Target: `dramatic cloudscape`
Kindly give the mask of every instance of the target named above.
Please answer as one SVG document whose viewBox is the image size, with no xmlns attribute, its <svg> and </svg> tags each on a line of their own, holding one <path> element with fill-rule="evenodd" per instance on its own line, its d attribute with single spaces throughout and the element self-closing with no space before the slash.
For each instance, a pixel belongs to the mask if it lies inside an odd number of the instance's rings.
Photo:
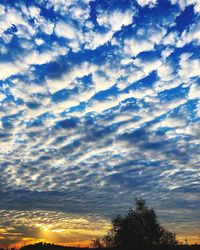
<svg viewBox="0 0 200 250">
<path fill-rule="evenodd" d="M 0 0 L 0 245 L 13 244 L 24 244 L 41 241 L 58 243 L 87 245 L 91 239 L 104 236 L 110 226 L 110 219 L 116 215 L 125 213 L 133 204 L 136 197 L 143 197 L 150 206 L 154 207 L 162 224 L 168 229 L 177 233 L 179 239 L 187 238 L 194 242 L 199 242 L 200 224 L 200 87 L 199 79 L 200 71 L 200 0 L 35 0 L 31 1 L 15 0 Z"/>
</svg>

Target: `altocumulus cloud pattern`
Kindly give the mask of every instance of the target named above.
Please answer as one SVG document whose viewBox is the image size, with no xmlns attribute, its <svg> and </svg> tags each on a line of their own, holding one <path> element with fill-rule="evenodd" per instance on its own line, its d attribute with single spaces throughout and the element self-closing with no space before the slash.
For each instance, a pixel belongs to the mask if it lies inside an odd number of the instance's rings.
<svg viewBox="0 0 200 250">
<path fill-rule="evenodd" d="M 109 221 L 111 217 L 128 209 L 133 203 L 135 197 L 143 196 L 148 203 L 156 208 L 162 222 L 182 237 L 188 229 L 191 236 L 198 235 L 200 216 L 198 212 L 200 205 L 200 88 L 199 80 L 200 68 L 199 52 L 200 38 L 200 0 L 194 0 L 59 0 L 8 1 L 2 0 L 0 6 L 0 187 L 0 242 L 17 242 L 23 240 L 43 239 L 62 242 L 86 240 L 98 235 L 103 235 L 109 226 Z"/>
</svg>

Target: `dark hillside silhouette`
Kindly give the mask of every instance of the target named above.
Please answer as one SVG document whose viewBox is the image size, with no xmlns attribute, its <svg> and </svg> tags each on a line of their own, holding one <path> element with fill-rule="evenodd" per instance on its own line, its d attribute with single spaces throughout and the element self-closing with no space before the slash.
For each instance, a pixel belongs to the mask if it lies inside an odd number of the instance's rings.
<svg viewBox="0 0 200 250">
<path fill-rule="evenodd" d="M 92 248 L 68 247 L 59 245 L 50 244 L 48 243 L 44 243 L 40 242 L 42 243 L 37 243 L 32 245 L 28 245 L 21 248 L 20 250 L 88 250 Z M 151 247 L 142 248 L 142 250 L 200 250 L 200 245 L 178 245 L 176 246 L 171 246 L 159 247 L 149 248 Z M 135 247 L 129 249 L 137 250 L 137 249 L 141 250 L 141 248 L 133 248 Z M 116 248 L 105 248 L 109 250 L 113 250 Z M 98 250 L 102 249 L 106 249 L 104 248 L 93 248 L 94 249 L 98 249 Z M 122 250 L 125 248 L 117 248 L 117 250 Z M 2 250 L 4 250 L 3 248 Z"/>
<path fill-rule="evenodd" d="M 22 247 L 20 250 L 77 250 L 81 249 L 83 250 L 83 249 L 87 250 L 89 248 L 81 248 L 73 247 L 69 247 L 58 245 L 47 243 L 40 242 L 40 243 L 33 244 Z"/>
</svg>

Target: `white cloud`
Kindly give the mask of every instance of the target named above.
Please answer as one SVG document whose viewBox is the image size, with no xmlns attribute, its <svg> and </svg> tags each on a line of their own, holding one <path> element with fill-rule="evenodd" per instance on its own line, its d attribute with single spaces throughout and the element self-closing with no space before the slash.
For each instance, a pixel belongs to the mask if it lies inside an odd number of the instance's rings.
<svg viewBox="0 0 200 250">
<path fill-rule="evenodd" d="M 175 50 L 173 49 L 168 47 L 166 48 L 162 51 L 162 55 L 161 53 L 163 59 L 165 60 L 170 54 L 171 56 L 171 53 Z"/>
<path fill-rule="evenodd" d="M 199 0 L 171 0 L 171 3 L 174 4 L 178 4 L 182 10 L 186 8 L 186 7 L 190 5 L 194 5 L 194 9 L 196 13 L 200 13 L 200 4 Z"/>
<path fill-rule="evenodd" d="M 128 85 L 138 81 L 138 80 L 142 79 L 145 75 L 143 71 L 139 68 L 132 67 L 131 69 L 124 69 L 124 71 L 123 75 L 127 77 L 127 80 L 125 81 L 119 81 L 117 84 L 118 88 L 123 89 L 127 87 Z"/>
<path fill-rule="evenodd" d="M 84 37 L 85 41 L 85 49 L 89 49 L 94 50 L 98 47 L 102 45 L 103 45 L 108 42 L 112 39 L 112 35 L 113 35 L 112 31 L 111 31 L 104 33 L 96 32 L 92 31 L 88 31 L 85 35 Z"/>
<path fill-rule="evenodd" d="M 39 10 L 41 9 L 35 6 L 30 6 L 29 8 L 30 16 L 33 18 L 37 18 L 39 15 L 41 10 Z"/>
<path fill-rule="evenodd" d="M 154 90 L 159 93 L 159 92 L 163 92 L 163 91 L 172 89 L 177 87 L 180 86 L 183 82 L 182 80 L 177 78 L 177 79 L 175 78 L 169 81 L 164 81 L 160 80 L 155 82 L 153 86 Z"/>
<path fill-rule="evenodd" d="M 199 122 L 195 122 L 197 123 L 189 123 L 186 127 L 182 128 L 180 128 L 176 129 L 176 133 L 180 134 L 184 134 L 193 136 L 198 137 L 200 136 L 199 131 L 199 126 L 200 126 Z"/>
<path fill-rule="evenodd" d="M 140 29 L 137 31 L 137 35 L 131 38 L 126 38 L 124 41 L 124 51 L 127 55 L 132 56 L 136 56 L 141 52 L 153 50 L 155 45 L 160 43 L 162 40 L 162 39 L 166 33 L 166 30 L 164 29 L 159 28 L 155 27 L 145 29 L 144 28 Z"/>
<path fill-rule="evenodd" d="M 96 92 L 102 91 L 110 88 L 116 83 L 111 80 L 113 79 L 109 79 L 109 77 L 101 72 L 97 72 L 93 74 L 92 78 L 95 85 Z"/>
<path fill-rule="evenodd" d="M 69 99 L 61 102 L 51 103 L 51 105 L 48 110 L 50 113 L 56 115 L 61 113 L 65 111 L 66 111 L 66 110 L 79 105 L 80 103 L 75 99 Z"/>
<path fill-rule="evenodd" d="M 174 70 L 172 66 L 173 65 L 171 65 L 168 63 L 164 63 L 157 69 L 157 73 L 161 80 L 162 81 L 169 81 L 173 80 L 175 76 L 174 74 Z"/>
<path fill-rule="evenodd" d="M 153 71 L 158 69 L 162 62 L 160 59 L 156 59 L 148 60 L 136 58 L 135 60 L 126 58 L 124 59 L 122 59 L 122 63 L 125 59 L 125 62 L 128 62 L 129 66 L 128 64 L 129 67 L 124 67 L 121 73 L 121 75 L 127 79 L 126 81 L 119 81 L 118 80 L 117 85 L 120 89 L 124 89 L 128 85 L 138 81 L 146 76 L 147 76 Z"/>
<path fill-rule="evenodd" d="M 0 79 L 3 80 L 9 77 L 22 72 L 28 69 L 29 65 L 34 64 L 40 65 L 51 61 L 60 55 L 64 55 L 67 53 L 68 49 L 65 47 L 60 47 L 56 45 L 53 45 L 51 51 L 47 51 L 40 53 L 38 51 L 34 51 L 30 53 L 25 54 L 23 53 L 20 55 L 19 56 L 18 62 L 1 62 L 0 65 L 0 70 L 1 74 L 0 75 Z"/>
<path fill-rule="evenodd" d="M 182 127 L 186 125 L 186 124 L 185 120 L 177 118 L 167 117 L 169 118 L 164 119 L 158 123 L 157 122 L 154 126 L 154 128 L 167 127 L 171 128 Z"/>
<path fill-rule="evenodd" d="M 129 98 L 135 98 L 139 100 L 145 98 L 145 99 L 148 98 L 154 98 L 156 95 L 154 91 L 150 88 L 141 88 L 143 89 L 133 90 L 127 93 L 123 93 L 118 96 L 118 101 L 122 102 L 123 101 Z"/>
<path fill-rule="evenodd" d="M 123 12 L 119 10 L 116 10 L 110 13 L 108 12 L 103 12 L 99 14 L 97 18 L 97 23 L 98 21 L 99 25 L 103 26 L 109 29 L 110 30 L 106 32 L 92 31 L 93 25 L 88 26 L 89 30 L 85 33 L 84 38 L 85 48 L 87 49 L 91 49 L 93 50 L 102 45 L 103 45 L 111 40 L 115 32 L 121 30 L 123 26 L 126 26 L 132 23 L 132 20 L 134 15 L 134 11 L 132 10 L 127 10 Z"/>
<path fill-rule="evenodd" d="M 86 20 L 90 17 L 90 10 L 89 5 L 85 6 L 83 6 L 81 7 L 77 2 L 77 5 L 73 5 L 69 10 L 70 13 L 67 15 L 71 15 L 72 19 L 73 19 L 79 22 L 79 24 L 84 25 L 85 25 Z"/>
<path fill-rule="evenodd" d="M 4 6 L 0 4 L 0 14 L 3 15 L 5 14 L 5 7 Z"/>
<path fill-rule="evenodd" d="M 110 13 L 108 12 L 102 12 L 97 18 L 97 23 L 98 21 L 99 25 L 104 26 L 110 29 L 114 32 L 121 30 L 122 26 L 126 26 L 131 24 L 132 22 L 133 17 L 134 13 L 133 10 L 127 10 L 124 12 L 123 12 L 120 10 L 116 10 Z"/>
<path fill-rule="evenodd" d="M 63 74 L 60 78 L 54 79 L 48 78 L 46 79 L 48 88 L 50 92 L 51 93 L 53 94 L 54 93 L 65 88 L 70 89 L 74 88 L 73 82 L 76 78 L 80 78 L 84 76 L 88 75 L 96 71 L 97 67 L 96 65 L 93 65 L 86 62 L 81 63 L 83 64 L 78 65 L 74 65 L 70 70 Z"/>
<path fill-rule="evenodd" d="M 76 84 L 74 80 L 90 74 L 92 75 L 93 86 L 95 88 L 91 90 L 93 94 L 93 91 L 97 92 L 96 93 L 110 88 L 116 84 L 117 80 L 120 76 L 121 75 L 121 71 L 113 65 L 109 63 L 105 63 L 104 65 L 100 65 L 90 64 L 87 62 L 85 62 L 79 65 L 74 65 L 70 70 L 63 74 L 61 78 L 57 79 L 53 79 L 47 78 L 47 84 L 50 92 L 53 93 L 65 88 L 69 89 L 73 89 L 74 88 Z M 84 98 L 80 98 L 80 100 L 84 100 Z"/>
<path fill-rule="evenodd" d="M 74 15 L 78 15 L 79 12 L 83 14 L 86 20 L 84 24 L 87 28 L 86 32 L 83 34 L 82 30 L 79 27 L 79 25 L 84 25 L 80 23 L 76 27 L 68 22 L 61 21 L 57 22 L 54 29 L 57 36 L 69 39 L 68 46 L 72 48 L 74 52 L 80 50 L 81 45 L 86 49 L 91 49 L 93 50 L 102 45 L 103 45 L 111 40 L 114 33 L 119 30 L 124 26 L 131 24 L 134 12 L 129 10 L 122 12 L 119 10 L 113 11 L 112 13 L 104 12 L 98 15 L 97 20 L 99 23 L 99 25 L 109 28 L 109 31 L 105 32 L 100 32 L 96 30 L 94 32 L 93 27 L 94 25 L 86 19 L 90 16 L 89 15 L 88 9 L 86 14 L 83 9 L 75 7 L 75 11 L 71 17 L 77 19 Z M 71 14 L 71 8 L 70 11 Z"/>
<path fill-rule="evenodd" d="M 51 50 L 48 50 L 40 53 L 37 51 L 32 51 L 32 52 L 27 54 L 24 59 L 25 62 L 30 65 L 35 64 L 40 65 L 48 63 L 56 59 L 56 57 L 60 56 L 61 55 L 66 55 L 68 51 L 69 50 L 65 47 L 61 47 L 55 44 L 55 45 L 52 46 Z"/>
<path fill-rule="evenodd" d="M 131 93 L 132 97 L 136 98 L 137 99 L 143 99 L 145 97 L 150 96 L 152 96 L 150 97 L 155 96 L 155 94 L 153 90 L 149 88 L 150 89 L 143 89 L 135 91 L 132 91 Z"/>
<path fill-rule="evenodd" d="M 8 8 L 6 14 L 7 15 L 0 15 L 0 21 L 1 31 L 4 31 L 11 27 L 12 25 L 16 25 L 18 29 L 17 33 L 18 37 L 30 38 L 31 37 L 36 33 L 35 29 L 33 28 L 21 14 L 20 12 L 12 8 Z"/>
<path fill-rule="evenodd" d="M 79 95 L 77 99 L 81 102 L 86 102 L 92 98 L 95 94 L 95 89 L 92 88 L 92 89 L 81 92 L 81 94 Z"/>
<path fill-rule="evenodd" d="M 157 0 L 137 0 L 138 4 L 142 7 L 147 6 L 145 5 L 149 5 L 149 7 L 152 7 L 156 6 L 157 2 Z"/>
<path fill-rule="evenodd" d="M 30 65 L 32 64 L 41 65 L 46 63 L 50 63 L 48 62 L 52 61 L 53 57 L 52 57 L 51 53 L 41 53 L 41 54 L 36 51 L 34 51 L 32 52 L 26 56 L 25 61 L 26 63 Z"/>
<path fill-rule="evenodd" d="M 194 99 L 198 98 L 199 100 L 200 96 L 200 86 L 196 84 L 192 84 L 189 91 L 188 96 L 189 99 Z"/>
<path fill-rule="evenodd" d="M 69 7 L 73 5 L 77 1 L 73 0 L 67 0 L 69 1 L 61 0 L 50 0 L 47 2 L 44 0 L 39 0 L 43 2 L 43 4 L 46 4 L 48 8 L 53 8 L 55 12 L 59 12 L 63 15 L 67 13 L 69 11 Z"/>
<path fill-rule="evenodd" d="M 172 100 L 168 102 L 167 103 L 167 110 L 172 110 L 186 103 L 188 101 L 186 99 L 182 98 L 177 98 Z M 166 102 L 164 105 L 163 103 L 163 109 L 165 105 L 166 107 Z"/>
<path fill-rule="evenodd" d="M 4 93 L 0 92 L 0 102 L 1 102 L 5 99 L 6 95 Z M 1 107 L 1 103 L 0 105 Z"/>
<path fill-rule="evenodd" d="M 119 95 L 117 99 L 119 103 L 130 98 L 135 98 L 139 100 L 144 99 L 146 100 L 151 99 L 156 97 L 156 95 L 154 91 L 152 89 L 148 88 L 144 88 L 140 90 L 129 91 L 128 93 L 123 93 Z"/>
<path fill-rule="evenodd" d="M 196 77 L 200 76 L 200 59 L 196 58 L 198 59 L 191 58 L 192 56 L 193 55 L 189 53 L 185 53 L 181 55 L 179 63 L 180 67 L 179 71 L 178 72 L 179 76 L 184 79 L 193 78 L 191 77 Z"/>
<path fill-rule="evenodd" d="M 176 45 L 178 38 L 178 33 L 176 32 L 171 32 L 163 38 L 163 44 L 165 45 L 176 46 Z"/>
<path fill-rule="evenodd" d="M 36 26 L 39 29 L 37 30 L 41 30 L 44 34 L 51 35 L 53 33 L 55 24 L 47 20 L 43 17 L 39 16 L 41 17 L 39 17 L 35 20 Z"/>
<path fill-rule="evenodd" d="M 121 74 L 121 70 L 115 65 L 114 65 L 111 63 L 106 63 L 103 65 L 98 67 L 98 69 L 93 73 L 92 78 L 92 79 L 94 83 L 96 92 L 102 91 L 110 88 L 116 84 L 117 83 L 117 79 L 119 78 Z"/>
<path fill-rule="evenodd" d="M 45 43 L 43 39 L 39 38 L 36 38 L 35 41 L 38 46 L 40 46 L 44 44 Z"/>
<path fill-rule="evenodd" d="M 134 62 L 134 60 L 130 58 L 123 58 L 121 61 L 122 66 L 123 65 L 127 65 L 130 64 Z"/>
<path fill-rule="evenodd" d="M 157 26 L 150 28 L 148 28 L 146 35 L 146 37 L 147 39 L 155 44 L 159 44 L 158 45 L 162 42 L 163 38 L 166 34 L 166 32 L 167 32 L 165 28 Z"/>
<path fill-rule="evenodd" d="M 57 36 L 66 38 L 70 39 L 74 39 L 78 36 L 76 35 L 77 31 L 76 28 L 69 24 L 65 22 L 58 22 L 55 27 L 55 32 Z"/>
<path fill-rule="evenodd" d="M 127 55 L 132 56 L 136 56 L 140 53 L 144 51 L 148 51 L 153 50 L 154 46 L 155 45 L 151 42 L 147 40 L 140 40 L 133 38 L 129 38 L 124 40 L 124 51 Z"/>
<path fill-rule="evenodd" d="M 100 113 L 114 107 L 115 106 L 117 106 L 119 104 L 116 99 L 112 98 L 112 99 L 103 100 L 99 101 L 94 101 L 87 107 L 86 111 L 89 112 Z"/>
<path fill-rule="evenodd" d="M 7 78 L 19 73 L 27 68 L 27 66 L 23 64 L 17 63 L 19 64 L 12 62 L 14 63 L 8 62 L 1 62 L 0 65 L 0 80 L 5 80 Z"/>
<path fill-rule="evenodd" d="M 77 27 L 73 25 L 68 22 L 59 21 L 55 26 L 55 30 L 54 28 L 55 33 L 58 37 L 62 37 L 68 39 L 69 39 L 67 45 L 72 48 L 73 51 L 76 52 L 80 50 L 82 45 L 85 43 L 85 39 L 81 30 Z"/>
<path fill-rule="evenodd" d="M 200 100 L 197 105 L 197 110 L 196 108 L 197 116 L 200 117 Z"/>
<path fill-rule="evenodd" d="M 189 30 L 184 30 L 181 36 L 181 37 L 177 43 L 177 47 L 182 47 L 192 42 L 197 44 L 198 46 L 200 43 L 200 21 L 196 21 L 195 23 L 190 26 Z"/>
<path fill-rule="evenodd" d="M 158 69 L 160 66 L 162 62 L 160 61 L 162 60 L 156 59 L 147 61 L 139 59 L 137 59 L 134 61 L 134 65 L 135 65 L 141 69 L 144 73 L 144 76 L 146 76 L 151 72 Z"/>
</svg>

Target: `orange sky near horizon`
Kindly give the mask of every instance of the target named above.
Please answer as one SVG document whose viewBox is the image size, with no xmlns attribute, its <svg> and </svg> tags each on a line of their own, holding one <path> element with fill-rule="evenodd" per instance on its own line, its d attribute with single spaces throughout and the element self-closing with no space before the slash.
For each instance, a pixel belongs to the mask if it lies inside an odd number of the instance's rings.
<svg viewBox="0 0 200 250">
<path fill-rule="evenodd" d="M 92 240 L 98 237 L 100 238 L 107 233 L 110 227 L 110 221 L 103 218 L 97 217 L 78 215 L 71 214 L 67 214 L 62 212 L 46 211 L 0 211 L 0 216 L 3 223 L 6 222 L 8 226 L 3 228 L 0 225 L 0 247 L 2 246 L 6 247 L 7 245 L 14 246 L 18 248 L 25 245 L 30 244 L 34 244 L 40 242 L 45 242 L 63 245 L 74 246 L 80 246 L 84 247 L 90 245 Z"/>
<path fill-rule="evenodd" d="M 0 244 L 0 247 L 9 248 L 9 249 L 12 248 L 19 249 L 24 246 L 30 244 L 35 244 L 41 242 L 53 244 L 58 245 L 77 247 L 88 247 L 88 248 L 92 247 L 92 239 L 88 240 L 70 242 L 59 242 L 47 241 L 44 239 L 24 239 L 23 241 L 15 243 L 15 244 L 4 245 Z M 177 238 L 178 240 L 181 244 L 185 244 L 187 239 L 187 244 L 191 245 L 194 244 L 200 244 L 200 237 L 199 237 L 196 235 L 191 235 L 188 237 L 182 236 L 178 236 L 177 234 Z"/>
<path fill-rule="evenodd" d="M 100 238 L 100 239 L 105 235 L 107 231 L 105 229 L 101 231 L 100 230 L 92 233 L 92 230 L 90 231 L 87 230 L 85 231 L 80 229 L 73 232 L 73 234 L 72 241 L 68 238 L 70 233 L 72 233 L 71 231 L 67 232 L 67 230 L 54 230 L 48 229 L 48 227 L 42 227 L 44 228 L 40 230 L 40 237 L 36 238 L 29 238 L 27 237 L 21 238 L 18 242 L 16 238 L 16 242 L 8 244 L 4 244 L 2 243 L 7 241 L 7 240 L 5 236 L 3 240 L 2 233 L 2 229 L 0 229 L 0 238 L 1 242 L 0 247 L 8 248 L 10 249 L 12 248 L 19 249 L 24 246 L 29 244 L 33 244 L 41 242 L 54 244 L 59 245 L 67 246 L 82 247 L 92 247 L 92 241 L 96 238 Z M 186 244 L 186 240 L 187 240 L 187 244 L 200 244 L 200 238 L 198 235 L 194 235 L 190 234 L 181 235 L 177 235 L 177 240 L 178 240 L 180 244 Z M 76 233 L 80 237 L 79 241 L 77 237 L 73 239 L 73 238 Z M 11 237 L 14 241 L 15 236 Z M 102 228 L 106 227 L 102 224 Z M 80 235 L 82 234 L 82 240 L 80 236 Z M 6 236 L 6 232 L 5 235 Z"/>
<path fill-rule="evenodd" d="M 35 240 L 30 239 L 30 241 L 27 240 L 13 244 L 7 245 L 0 245 L 0 247 L 4 247 L 19 249 L 24 246 L 30 244 L 34 244 L 42 242 L 45 243 L 49 244 L 47 243 L 58 245 L 73 247 L 89 247 L 90 249 L 92 241 L 92 240 L 79 241 L 73 242 L 67 242 L 61 243 L 57 242 L 56 244 L 56 242 L 52 242 L 50 241 L 46 242 L 45 239 L 41 239 Z"/>
<path fill-rule="evenodd" d="M 8 245 L 11 247 L 19 248 L 22 246 L 29 244 L 34 244 L 40 242 L 44 242 L 70 246 L 77 246 L 86 247 L 90 246 L 93 239 L 100 238 L 107 234 L 108 231 L 111 227 L 110 219 L 101 217 L 97 215 L 96 216 L 77 215 L 68 213 L 52 211 L 20 211 L 14 210 L 12 211 L 0 210 L 0 214 L 1 220 L 7 227 L 0 226 L 0 246 L 6 247 Z M 178 241 L 184 244 L 186 243 L 185 239 L 187 239 L 188 244 L 194 244 L 196 243 L 200 244 L 200 240 L 198 227 L 195 222 L 192 224 L 193 228 L 188 231 L 188 224 L 185 222 L 176 223 L 172 222 L 165 223 L 161 220 L 161 224 L 167 229 L 176 233 Z"/>
</svg>

